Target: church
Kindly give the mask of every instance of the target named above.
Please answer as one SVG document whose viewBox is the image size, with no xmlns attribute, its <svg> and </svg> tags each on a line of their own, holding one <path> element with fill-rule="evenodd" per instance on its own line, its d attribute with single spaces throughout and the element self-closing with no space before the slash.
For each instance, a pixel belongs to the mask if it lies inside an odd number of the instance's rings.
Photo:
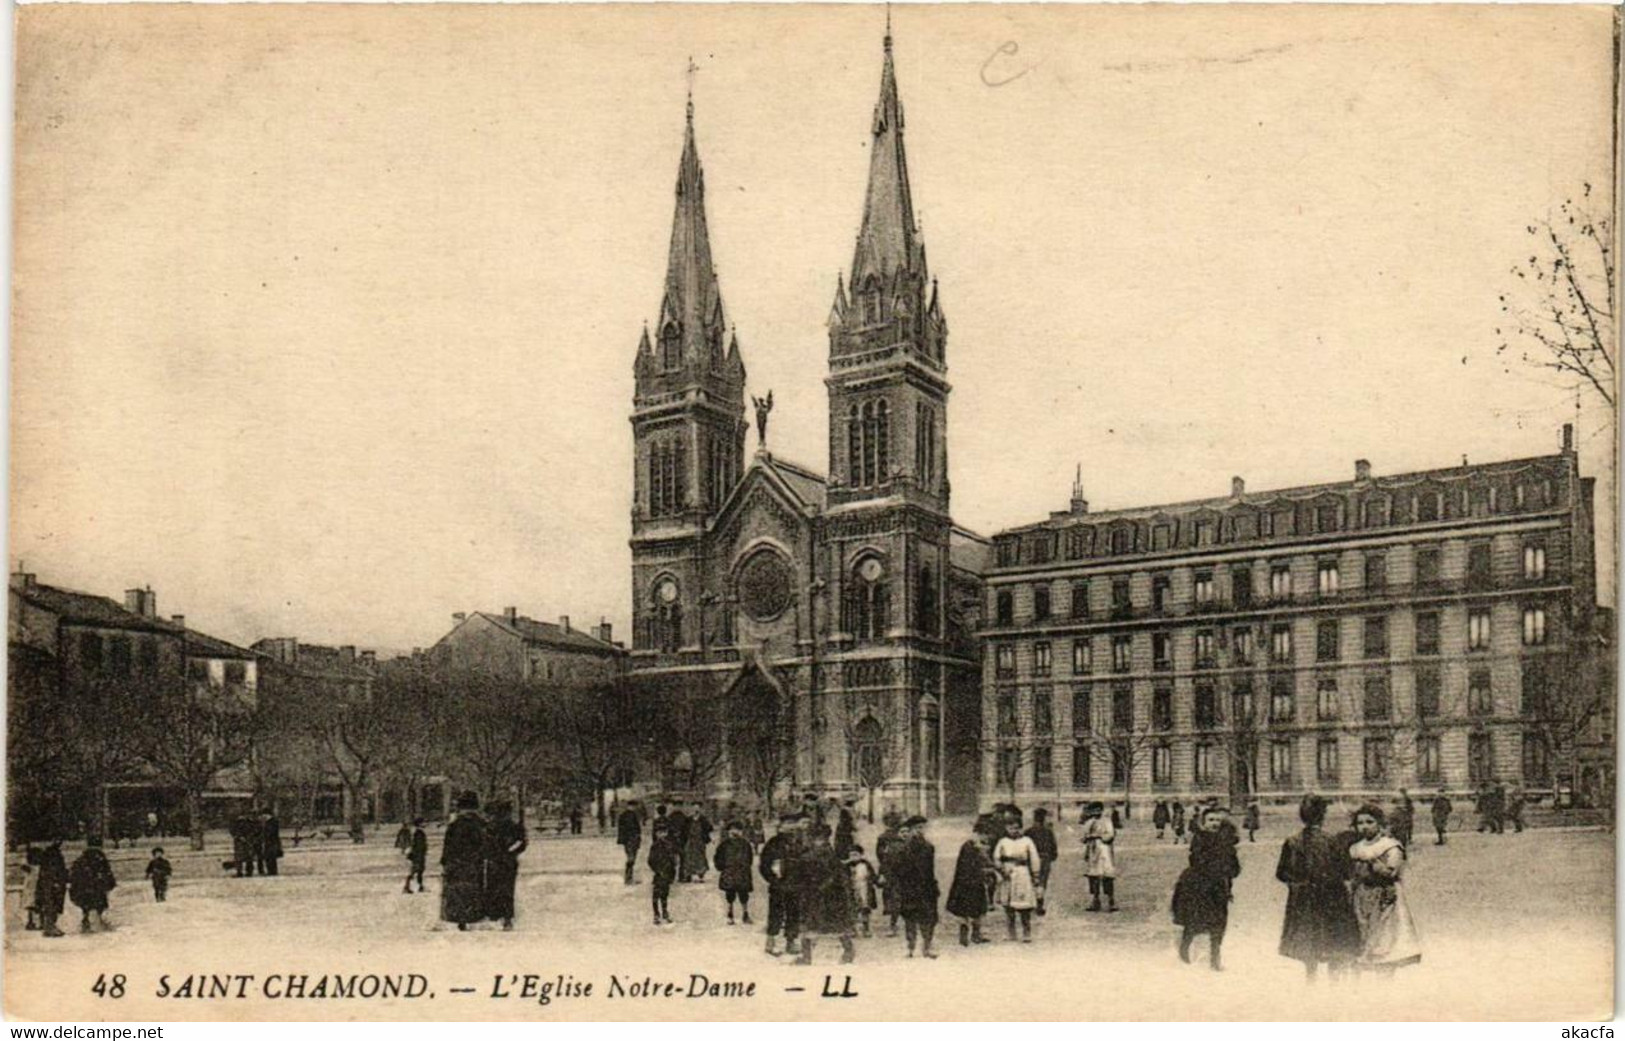
<svg viewBox="0 0 1625 1041">
<path fill-rule="evenodd" d="M 631 546 L 634 614 L 633 677 L 671 715 L 672 745 L 660 749 L 659 781 L 666 790 L 782 804 L 793 792 L 856 798 L 868 810 L 890 807 L 924 813 L 967 812 L 977 805 L 981 724 L 979 655 L 975 636 L 989 543 L 952 523 L 947 468 L 948 326 L 915 219 L 904 147 L 904 121 L 888 30 L 872 123 L 870 171 L 852 263 L 828 313 L 828 457 L 824 472 L 775 456 L 766 443 L 772 393 L 746 404 L 746 367 L 738 337 L 727 332 L 720 285 L 712 264 L 701 167 L 689 101 L 664 292 L 658 319 L 637 344 L 632 425 L 636 452 Z M 747 455 L 750 418 L 755 418 L 755 450 Z"/>
</svg>

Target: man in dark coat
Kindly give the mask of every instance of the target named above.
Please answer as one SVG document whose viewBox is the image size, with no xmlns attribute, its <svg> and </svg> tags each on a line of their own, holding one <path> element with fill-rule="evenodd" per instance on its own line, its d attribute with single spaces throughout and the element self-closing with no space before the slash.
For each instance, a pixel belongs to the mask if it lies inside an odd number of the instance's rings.
<svg viewBox="0 0 1625 1041">
<path fill-rule="evenodd" d="M 412 893 L 411 884 L 415 878 L 417 885 L 417 892 L 422 893 L 424 889 L 424 873 L 428 851 L 428 842 L 422 818 L 416 818 L 413 823 L 412 829 L 408 837 L 406 847 L 403 851 L 409 862 L 409 872 L 403 887 L 403 892 Z"/>
<path fill-rule="evenodd" d="M 637 854 L 642 842 L 642 827 L 636 803 L 631 803 L 622 809 L 617 819 L 617 843 L 625 852 L 624 884 L 629 885 L 634 884 L 634 873 Z"/>
<path fill-rule="evenodd" d="M 279 875 L 278 862 L 284 854 L 280 834 L 280 821 L 270 810 L 262 810 L 258 817 L 259 840 L 257 858 L 260 874 L 268 876 Z"/>
<path fill-rule="evenodd" d="M 915 816 L 906 821 L 901 832 L 904 842 L 895 859 L 894 874 L 899 896 L 899 908 L 904 924 L 909 958 L 914 956 L 917 935 L 923 941 L 922 953 L 927 959 L 938 957 L 933 948 L 934 931 L 938 920 L 937 903 L 940 893 L 934 870 L 935 848 L 922 836 L 926 820 L 923 816 Z"/>
<path fill-rule="evenodd" d="M 1156 836 L 1159 840 L 1164 837 L 1164 833 L 1170 822 L 1171 818 L 1168 804 L 1166 800 L 1158 800 L 1154 806 L 1152 822 L 1156 830 Z"/>
<path fill-rule="evenodd" d="M 834 850 L 838 858 L 844 861 L 854 842 L 855 828 L 855 821 L 852 809 L 856 801 L 850 798 L 845 800 L 840 810 L 834 832 Z"/>
<path fill-rule="evenodd" d="M 513 807 L 508 801 L 496 801 L 490 808 L 491 817 L 486 834 L 485 894 L 486 918 L 501 921 L 504 931 L 512 929 L 515 916 L 515 892 L 520 854 L 528 847 L 528 841 L 524 827 L 513 819 Z"/>
<path fill-rule="evenodd" d="M 798 833 L 802 819 L 798 815 L 788 814 L 781 817 L 777 832 L 762 847 L 758 864 L 759 873 L 768 884 L 768 912 L 766 952 L 774 957 L 780 955 L 776 945 L 781 932 L 785 939 L 785 953 L 796 953 L 800 927 L 800 910 L 794 883 L 795 863 L 799 848 Z"/>
<path fill-rule="evenodd" d="M 982 918 L 991 908 L 990 891 L 998 874 L 989 855 L 987 835 L 974 831 L 960 849 L 945 907 L 948 913 L 961 919 L 958 938 L 961 946 L 988 942 L 981 932 Z"/>
<path fill-rule="evenodd" d="M 110 928 L 103 917 L 109 905 L 108 895 L 116 885 L 111 866 L 102 848 L 102 839 L 94 836 L 87 840 L 87 844 L 68 872 L 69 897 L 82 912 L 80 932 L 92 932 L 91 914 L 95 914 L 95 926 L 105 931 Z"/>
<path fill-rule="evenodd" d="M 1053 863 L 1058 859 L 1058 845 L 1053 829 L 1047 824 L 1047 810 L 1040 808 L 1033 811 L 1033 823 L 1026 831 L 1026 836 L 1032 840 L 1040 857 L 1040 870 L 1036 880 L 1036 914 L 1043 917 L 1046 913 L 1045 902 L 1047 890 L 1047 884 Z"/>
<path fill-rule="evenodd" d="M 884 829 L 877 839 L 875 849 L 881 895 L 881 909 L 888 919 L 888 937 L 897 937 L 900 913 L 892 869 L 896 856 L 903 844 L 900 830 L 902 818 L 894 811 L 888 811 L 883 818 Z"/>
<path fill-rule="evenodd" d="M 61 840 L 57 839 L 48 843 L 39 853 L 38 876 L 35 905 L 39 913 L 44 936 L 54 938 L 64 936 L 58 925 L 58 919 L 64 909 L 69 879 L 68 869 L 61 848 Z"/>
<path fill-rule="evenodd" d="M 487 847 L 486 824 L 477 811 L 478 799 L 471 791 L 458 796 L 453 819 L 446 829 L 442 846 L 442 892 L 441 919 L 456 923 L 460 931 L 466 931 L 470 923 L 482 920 L 485 916 L 485 871 Z"/>
<path fill-rule="evenodd" d="M 257 820 L 245 813 L 234 818 L 229 829 L 233 844 L 233 855 L 236 877 L 252 877 L 258 860 L 258 846 L 261 832 Z"/>
<path fill-rule="evenodd" d="M 793 877 L 802 914 L 800 964 L 811 964 L 817 936 L 837 936 L 842 948 L 841 963 L 851 963 L 856 955 L 853 937 L 853 908 L 850 876 L 842 859 L 838 857 L 831 843 L 831 830 L 827 825 L 817 824 L 812 827 L 796 858 Z"/>
<path fill-rule="evenodd" d="M 689 816 L 680 808 L 674 808 L 666 818 L 669 830 L 668 837 L 678 852 L 679 862 L 678 881 L 686 883 L 690 880 L 687 870 L 688 865 L 683 862 L 683 855 L 688 846 L 691 824 Z"/>
<path fill-rule="evenodd" d="M 731 925 L 735 923 L 734 904 L 739 903 L 744 924 L 752 924 L 749 906 L 750 895 L 753 889 L 753 869 L 754 853 L 749 842 L 745 837 L 743 824 L 737 820 L 728 822 L 726 836 L 716 847 L 714 862 L 719 875 L 718 884 L 724 895 L 727 905 L 727 922 Z"/>
<path fill-rule="evenodd" d="M 1446 845 L 1446 835 L 1450 818 L 1454 807 L 1444 791 L 1440 791 L 1433 800 L 1431 809 L 1433 824 L 1437 835 L 1436 845 Z"/>
<path fill-rule="evenodd" d="M 1503 830 L 1506 823 L 1510 823 L 1518 834 L 1524 830 L 1523 814 L 1526 801 L 1526 794 L 1520 785 L 1514 784 L 1513 788 L 1504 795 L 1503 814 Z"/>
</svg>

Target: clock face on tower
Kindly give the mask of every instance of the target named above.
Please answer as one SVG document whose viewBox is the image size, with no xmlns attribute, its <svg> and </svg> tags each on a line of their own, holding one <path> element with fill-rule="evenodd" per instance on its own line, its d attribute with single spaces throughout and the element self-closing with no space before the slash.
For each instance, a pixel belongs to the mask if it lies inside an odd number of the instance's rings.
<svg viewBox="0 0 1625 1041">
<path fill-rule="evenodd" d="M 666 578 L 657 585 L 656 594 L 659 601 L 664 604 L 670 604 L 677 600 L 679 593 L 677 586 L 674 580 Z"/>
<path fill-rule="evenodd" d="M 763 548 L 756 551 L 749 556 L 738 571 L 737 587 L 740 605 L 748 617 L 759 622 L 766 622 L 778 618 L 792 603 L 795 591 L 794 579 L 789 562 L 778 551 Z"/>
<path fill-rule="evenodd" d="M 863 561 L 859 569 L 860 576 L 866 581 L 872 583 L 878 580 L 882 577 L 884 569 L 882 563 L 873 556 Z"/>
</svg>

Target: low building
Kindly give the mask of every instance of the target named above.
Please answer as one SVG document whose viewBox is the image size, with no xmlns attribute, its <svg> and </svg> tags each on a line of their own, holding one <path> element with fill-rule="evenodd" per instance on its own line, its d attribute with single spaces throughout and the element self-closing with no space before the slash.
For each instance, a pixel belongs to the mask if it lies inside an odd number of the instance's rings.
<svg viewBox="0 0 1625 1041">
<path fill-rule="evenodd" d="M 1078 487 L 1069 509 L 996 536 L 986 583 L 983 670 L 983 796 L 1124 799 L 1127 794 L 1186 799 L 1207 794 L 1291 800 L 1312 789 L 1350 798 L 1409 789 L 1466 791 L 1488 781 L 1519 782 L 1536 794 L 1573 783 L 1578 741 L 1565 729 L 1610 700 L 1587 661 L 1612 653 L 1595 639 L 1597 611 L 1592 517 L 1593 479 L 1580 477 L 1571 428 L 1564 428 L 1560 453 L 1384 477 L 1360 460 L 1350 481 L 1252 493 L 1238 476 L 1229 496 L 1094 514 Z"/>
<path fill-rule="evenodd" d="M 453 614 L 454 627 L 426 652 L 431 664 L 489 672 L 519 680 L 570 685 L 590 685 L 614 680 L 624 673 L 626 662 L 626 649 L 613 641 L 611 625 L 604 620 L 587 632 L 573 626 L 566 615 L 555 624 L 520 615 L 516 607 L 508 607 L 500 614 L 481 612 Z"/>
</svg>

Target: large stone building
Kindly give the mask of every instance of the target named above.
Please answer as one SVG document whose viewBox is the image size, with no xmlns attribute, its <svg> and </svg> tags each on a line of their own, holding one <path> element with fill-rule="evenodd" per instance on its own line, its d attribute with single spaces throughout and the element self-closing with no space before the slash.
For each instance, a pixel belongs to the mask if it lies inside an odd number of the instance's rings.
<svg viewBox="0 0 1625 1041">
<path fill-rule="evenodd" d="M 789 789 L 861 794 L 929 811 L 974 804 L 979 716 L 973 622 L 984 542 L 953 526 L 947 472 L 947 327 L 914 218 L 903 140 L 903 117 L 887 35 L 879 98 L 872 115 L 869 181 L 852 266 L 828 313 L 828 476 L 771 454 L 763 443 L 770 398 L 758 403 L 758 447 L 753 459 L 746 456 L 745 368 L 738 337 L 728 331 L 711 254 L 691 102 L 688 110 L 663 300 L 652 334 L 647 328 L 636 352 L 633 427 L 636 460 L 631 542 L 635 632 L 630 664 L 641 686 L 727 706 L 710 789 L 764 796 Z M 699 749 L 682 751 L 690 783 Z"/>
<path fill-rule="evenodd" d="M 573 626 L 568 616 L 562 616 L 556 624 L 521 615 L 516 607 L 505 608 L 501 614 L 479 612 L 454 614 L 452 629 L 428 650 L 428 659 L 436 664 L 483 671 L 527 682 L 581 686 L 612 682 L 624 672 L 625 648 L 613 641 L 610 624 L 602 621 L 588 632 Z"/>
<path fill-rule="evenodd" d="M 1069 509 L 994 537 L 994 562 L 986 575 L 983 674 L 983 795 L 1056 798 L 1190 797 L 1206 793 L 1286 799 L 1314 789 L 1348 797 L 1397 789 L 1465 791 L 1487 781 L 1519 782 L 1536 791 L 1577 785 L 1582 800 L 1613 784 L 1595 765 L 1611 758 L 1611 693 L 1605 685 L 1612 640 L 1600 639 L 1593 550 L 1593 479 L 1580 477 L 1570 427 L 1556 455 L 1381 477 L 1362 459 L 1349 481 L 1257 493 L 1235 477 L 1228 497 L 1094 514 L 1077 487 Z M 1592 756 L 1600 722 L 1609 755 Z"/>
</svg>

